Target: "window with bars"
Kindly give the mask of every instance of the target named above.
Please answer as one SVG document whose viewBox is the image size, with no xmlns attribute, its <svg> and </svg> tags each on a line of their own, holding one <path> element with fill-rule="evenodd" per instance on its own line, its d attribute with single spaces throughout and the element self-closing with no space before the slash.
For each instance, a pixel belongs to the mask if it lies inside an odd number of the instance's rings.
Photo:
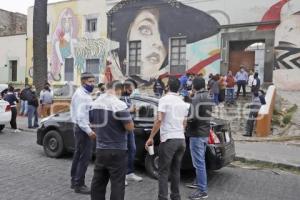
<svg viewBox="0 0 300 200">
<path fill-rule="evenodd" d="M 74 81 L 74 59 L 72 58 L 65 58 L 65 81 Z"/>
<path fill-rule="evenodd" d="M 100 67 L 100 60 L 98 59 L 86 59 L 86 71 L 92 73 L 96 78 L 96 83 L 99 83 L 100 79 L 99 81 Z"/>
<path fill-rule="evenodd" d="M 186 68 L 186 38 L 171 38 L 171 42 L 170 63 L 171 61 L 170 68 L 170 73 L 184 73 Z"/>
<path fill-rule="evenodd" d="M 92 18 L 94 19 L 87 19 L 86 22 L 86 32 L 96 32 L 97 30 L 97 18 Z"/>
<path fill-rule="evenodd" d="M 130 41 L 129 44 L 129 75 L 139 75 L 141 72 L 141 41 Z"/>
</svg>

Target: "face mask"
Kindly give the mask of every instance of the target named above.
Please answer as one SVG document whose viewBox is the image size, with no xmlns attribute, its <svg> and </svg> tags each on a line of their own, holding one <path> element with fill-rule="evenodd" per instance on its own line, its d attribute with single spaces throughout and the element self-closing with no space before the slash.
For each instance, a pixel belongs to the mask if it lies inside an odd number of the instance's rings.
<svg viewBox="0 0 300 200">
<path fill-rule="evenodd" d="M 88 85 L 86 84 L 82 86 L 90 93 L 92 93 L 94 88 L 94 85 Z"/>
</svg>

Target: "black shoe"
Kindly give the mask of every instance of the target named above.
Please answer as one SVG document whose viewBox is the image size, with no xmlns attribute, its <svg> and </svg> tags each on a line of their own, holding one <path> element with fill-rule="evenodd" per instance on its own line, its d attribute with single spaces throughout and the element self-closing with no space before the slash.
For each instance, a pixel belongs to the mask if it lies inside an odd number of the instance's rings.
<svg viewBox="0 0 300 200">
<path fill-rule="evenodd" d="M 73 189 L 75 188 L 75 185 L 73 184 L 71 184 L 70 188 Z"/>
<path fill-rule="evenodd" d="M 188 198 L 192 199 L 190 200 L 197 200 L 204 199 L 208 198 L 208 196 L 206 192 L 202 192 L 198 191 L 196 192 Z"/>
<path fill-rule="evenodd" d="M 87 195 L 91 193 L 90 189 L 86 186 L 85 185 L 83 186 L 75 186 L 74 189 L 75 193 L 83 194 L 87 194 Z"/>
</svg>

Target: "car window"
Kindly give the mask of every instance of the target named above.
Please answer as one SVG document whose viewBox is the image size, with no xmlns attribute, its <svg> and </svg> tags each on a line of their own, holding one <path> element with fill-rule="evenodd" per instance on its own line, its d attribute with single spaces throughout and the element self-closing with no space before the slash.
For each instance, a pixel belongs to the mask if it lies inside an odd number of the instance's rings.
<svg viewBox="0 0 300 200">
<path fill-rule="evenodd" d="M 137 100 L 132 99 L 132 103 L 135 107 L 136 108 L 136 112 L 135 112 L 134 116 L 136 119 L 143 118 L 153 119 L 157 112 L 157 106 L 154 104 L 148 102 Z"/>
</svg>

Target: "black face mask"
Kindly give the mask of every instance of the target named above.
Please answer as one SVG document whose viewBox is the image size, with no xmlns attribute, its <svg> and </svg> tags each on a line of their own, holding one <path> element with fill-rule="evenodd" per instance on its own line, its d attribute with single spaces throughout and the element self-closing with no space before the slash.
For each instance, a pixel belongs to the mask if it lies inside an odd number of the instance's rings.
<svg viewBox="0 0 300 200">
<path fill-rule="evenodd" d="M 131 94 L 129 92 L 125 91 L 123 92 L 123 96 L 130 96 Z"/>
</svg>

